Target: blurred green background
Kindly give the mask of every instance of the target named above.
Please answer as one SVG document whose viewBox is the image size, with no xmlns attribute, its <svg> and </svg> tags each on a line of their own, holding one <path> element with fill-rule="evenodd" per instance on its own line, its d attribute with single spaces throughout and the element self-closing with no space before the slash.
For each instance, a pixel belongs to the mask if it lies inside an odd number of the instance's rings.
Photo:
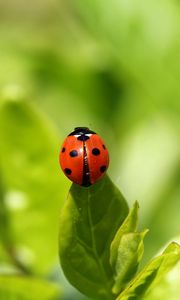
<svg viewBox="0 0 180 300">
<path fill-rule="evenodd" d="M 58 226 L 60 211 L 67 196 L 70 184 L 59 169 L 58 159 L 59 147 L 68 133 L 78 126 L 88 126 L 101 135 L 109 148 L 111 161 L 109 175 L 124 194 L 130 206 L 137 199 L 140 204 L 140 228 L 148 227 L 150 231 L 145 241 L 144 263 L 170 240 L 176 239 L 180 234 L 179 210 L 180 206 L 180 38 L 180 1 L 160 0 L 145 1 L 141 0 L 59 0 L 43 0 L 26 2 L 21 0 L 7 1 L 0 0 L 0 186 L 0 232 L 1 236 L 0 253 L 0 299 L 11 299 L 9 295 L 13 294 L 15 299 L 26 299 L 29 295 L 29 291 L 33 291 L 32 299 L 81 299 L 81 295 L 68 285 L 59 267 L 57 252 Z M 21 272 L 33 274 L 31 281 L 18 279 L 15 274 Z M 14 274 L 9 281 L 3 274 Z"/>
</svg>

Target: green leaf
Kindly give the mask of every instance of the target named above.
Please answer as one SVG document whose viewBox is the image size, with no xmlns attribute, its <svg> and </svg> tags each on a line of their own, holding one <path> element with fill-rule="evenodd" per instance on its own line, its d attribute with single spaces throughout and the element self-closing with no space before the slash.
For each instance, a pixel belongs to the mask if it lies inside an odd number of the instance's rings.
<svg viewBox="0 0 180 300">
<path fill-rule="evenodd" d="M 60 228 L 59 251 L 61 264 L 65 274 L 70 283 L 83 293 L 89 296 L 97 297 L 99 299 L 112 299 L 114 298 L 112 294 L 113 276 L 109 261 L 110 249 L 110 245 L 117 230 L 128 214 L 128 208 L 125 200 L 119 191 L 110 180 L 106 174 L 105 177 L 98 183 L 88 188 L 84 188 L 77 185 L 73 184 L 61 215 Z"/>
<path fill-rule="evenodd" d="M 144 250 L 144 246 L 143 241 L 144 237 L 147 232 L 147 230 L 144 231 L 140 233 L 139 232 L 124 234 L 121 239 L 118 249 L 118 255 L 116 263 L 116 268 L 115 283 L 113 287 L 113 293 L 117 295 L 132 278 L 137 271 L 138 266 L 143 254 Z"/>
<path fill-rule="evenodd" d="M 6 99 L 0 102 L 0 176 L 2 177 L 3 187 L 0 200 L 3 205 L 3 219 L 0 225 L 5 236 L 0 241 L 5 244 L 7 251 L 15 262 L 21 259 L 20 263 L 35 271 L 44 273 L 50 269 L 57 259 L 56 254 L 58 230 L 58 215 L 61 204 L 60 199 L 64 199 L 66 192 L 66 181 L 68 187 L 68 182 L 60 171 L 58 163 L 59 139 L 55 129 L 50 125 L 48 120 L 38 112 L 36 108 L 27 101 L 15 99 L 11 100 Z"/>
<path fill-rule="evenodd" d="M 57 299 L 58 295 L 60 294 L 60 290 L 58 286 L 57 285 L 44 280 L 35 279 L 30 277 L 16 276 L 4 276 L 0 275 L 0 299 L 3 300 L 11 299 L 16 300 L 50 300 Z"/>
<path fill-rule="evenodd" d="M 144 300 L 170 300 L 179 300 L 180 296 L 180 287 L 179 283 L 180 273 L 180 264 L 179 262 L 177 266 L 176 266 L 169 272 L 167 274 L 154 288 L 150 290 L 148 294 L 144 297 Z"/>
<path fill-rule="evenodd" d="M 129 284 L 126 288 L 117 298 L 117 300 L 137 300 L 144 299 L 144 295 L 146 294 L 150 287 L 153 288 L 160 280 L 164 276 L 171 270 L 180 259 L 180 246 L 177 244 L 173 242 L 166 249 L 163 253 L 163 254 L 154 259 L 146 266 L 144 268 Z"/>
<path fill-rule="evenodd" d="M 138 212 L 139 206 L 137 200 L 129 213 L 127 217 L 117 232 L 114 239 L 113 240 L 111 245 L 110 258 L 110 262 L 113 268 L 115 268 L 117 260 L 118 254 L 118 250 L 121 238 L 126 233 L 134 232 L 135 231 L 137 227 L 138 217 Z"/>
<path fill-rule="evenodd" d="M 153 299 L 160 300 L 179 300 L 180 292 L 179 277 L 180 279 L 180 260 L 175 267 L 166 274 L 163 277 L 149 292 L 145 295 L 144 300 L 155 300 Z M 172 240 L 179 242 L 180 241 L 180 237 L 176 237 Z"/>
<path fill-rule="evenodd" d="M 132 278 L 136 272 L 140 261 L 142 257 L 144 249 L 143 242 L 144 237 L 147 231 L 141 232 L 135 232 L 137 227 L 138 217 L 138 212 L 139 206 L 137 200 L 129 213 L 127 217 L 117 232 L 111 244 L 110 259 L 111 266 L 113 267 L 114 273 L 115 283 L 113 287 L 113 293 L 117 295 Z"/>
</svg>

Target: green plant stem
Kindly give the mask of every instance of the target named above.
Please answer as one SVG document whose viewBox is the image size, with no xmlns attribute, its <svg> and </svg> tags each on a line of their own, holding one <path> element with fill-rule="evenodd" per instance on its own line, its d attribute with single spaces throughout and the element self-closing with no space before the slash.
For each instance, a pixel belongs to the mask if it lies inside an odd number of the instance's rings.
<svg viewBox="0 0 180 300">
<path fill-rule="evenodd" d="M 26 275 L 32 275 L 32 271 L 20 261 L 16 254 L 16 250 L 15 249 L 12 245 L 8 245 L 4 244 L 4 248 L 6 252 L 9 256 L 11 260 L 15 267 L 17 267 L 17 269 L 21 272 Z"/>
<path fill-rule="evenodd" d="M 12 232 L 10 223 L 9 218 L 7 207 L 6 207 L 4 199 L 5 191 L 4 187 L 2 183 L 2 177 L 0 177 L 0 238 L 1 238 L 0 242 L 1 242 L 3 247 L 14 265 L 18 270 L 27 275 L 29 275 L 32 273 L 28 267 L 23 264 L 17 256 L 16 251 L 12 237 Z"/>
</svg>

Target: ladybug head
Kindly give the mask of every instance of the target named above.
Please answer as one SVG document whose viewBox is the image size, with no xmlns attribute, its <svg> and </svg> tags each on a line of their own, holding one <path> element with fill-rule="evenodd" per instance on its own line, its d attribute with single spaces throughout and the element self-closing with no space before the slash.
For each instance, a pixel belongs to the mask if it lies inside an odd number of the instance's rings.
<svg viewBox="0 0 180 300">
<path fill-rule="evenodd" d="M 69 136 L 72 135 L 83 135 L 90 134 L 94 134 L 96 133 L 92 131 L 87 127 L 76 127 L 73 132 L 70 133 Z"/>
</svg>

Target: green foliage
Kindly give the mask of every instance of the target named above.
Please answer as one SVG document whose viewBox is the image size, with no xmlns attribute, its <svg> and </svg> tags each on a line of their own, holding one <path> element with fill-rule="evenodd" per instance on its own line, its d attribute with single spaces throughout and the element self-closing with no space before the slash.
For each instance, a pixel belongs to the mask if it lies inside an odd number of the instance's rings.
<svg viewBox="0 0 180 300">
<path fill-rule="evenodd" d="M 24 253 L 24 265 L 31 270 L 38 272 L 46 272 L 56 260 L 56 243 L 58 232 L 58 213 L 61 203 L 57 200 L 65 198 L 65 187 L 63 183 L 64 178 L 62 174 L 59 174 L 58 157 L 58 137 L 45 118 L 41 116 L 31 104 L 24 100 L 12 99 L 6 99 L 0 102 L 0 167 L 1 195 L 0 199 L 1 203 L 1 240 L 12 258 L 19 257 Z"/>
<path fill-rule="evenodd" d="M 135 300 L 144 299 L 144 295 L 148 290 L 151 285 L 155 285 L 161 278 L 165 276 L 168 271 L 180 260 L 180 247 L 179 245 L 175 243 L 171 243 L 165 250 L 162 255 L 161 255 L 150 262 L 129 284 L 125 290 L 121 293 L 117 299 L 118 300 L 126 300 L 131 299 Z"/>
<path fill-rule="evenodd" d="M 13 276 L 3 275 L 5 276 L 0 275 L 0 299 L 3 300 L 11 300 L 9 299 L 18 300 L 53 300 L 58 298 L 56 297 L 60 294 L 60 290 L 58 286 L 52 283 L 48 282 L 44 280 L 34 279 L 22 276 L 17 276 L 11 275 Z"/>
<path fill-rule="evenodd" d="M 175 300 L 179 300 L 180 290 L 179 280 L 180 276 L 180 263 L 178 263 L 178 265 L 166 274 L 163 274 L 166 276 L 163 276 L 162 280 L 151 289 L 147 295 L 146 294 L 145 300 L 154 300 L 152 299 L 161 300 L 170 300 L 168 299 Z"/>
<path fill-rule="evenodd" d="M 111 290 L 113 282 L 112 279 L 112 271 L 109 262 L 109 254 L 111 242 L 118 228 L 122 223 L 128 212 L 128 208 L 125 200 L 117 188 L 113 185 L 107 175 L 100 182 L 88 188 L 83 188 L 74 184 L 72 186 L 67 200 L 61 214 L 60 231 L 59 248 L 61 264 L 67 277 L 72 284 L 82 292 L 89 296 L 98 297 L 104 299 L 112 299 Z"/>
<path fill-rule="evenodd" d="M 58 165 L 58 153 L 61 140 L 76 126 L 88 126 L 100 133 L 105 140 L 110 152 L 111 161 L 109 171 L 110 176 L 126 197 L 131 207 L 136 198 L 141 206 L 141 228 L 149 227 L 150 233 L 144 240 L 145 246 L 144 261 L 147 261 L 175 236 L 179 236 L 180 160 L 180 100 L 180 59 L 180 6 L 178 1 L 164 0 L 117 0 L 63 0 L 59 1 L 39 0 L 37 6 L 33 0 L 27 3 L 17 0 L 10 1 L 0 1 L 0 44 L 0 93 L 12 96 L 0 99 L 0 271 L 9 266 L 11 270 L 17 269 L 23 273 L 31 273 L 33 279 L 35 273 L 49 278 L 49 271 L 57 281 L 56 270 L 58 266 L 57 249 L 58 219 L 62 201 L 66 198 L 67 191 L 70 184 L 60 173 Z M 135 272 L 136 266 L 143 251 L 141 241 L 142 233 L 137 230 L 134 217 L 132 227 L 122 232 L 122 226 L 117 230 L 110 248 L 110 262 L 114 291 L 125 289 Z M 142 297 L 146 300 L 179 300 L 180 296 L 178 267 L 168 273 Z M 65 298 L 69 300 L 81 299 L 81 295 L 63 281 L 65 288 Z M 31 102 L 25 101 L 15 94 L 24 90 Z M 133 246 L 140 250 L 139 255 L 131 257 Z M 131 275 L 128 270 L 134 260 L 134 268 Z M 122 251 L 125 258 L 122 265 Z"/>
<path fill-rule="evenodd" d="M 98 299 L 115 299 L 119 300 L 138 299 L 146 294 L 150 286 L 156 284 L 180 259 L 180 246 L 175 243 L 170 244 L 161 256 L 157 257 L 144 268 L 140 273 L 135 276 L 139 264 L 142 258 L 144 249 L 143 240 L 148 230 L 141 232 L 136 231 L 138 218 L 137 214 L 138 210 L 138 205 L 137 201 L 127 216 L 127 204 L 121 194 L 106 175 L 100 182 L 88 188 L 83 188 L 73 183 L 69 195 L 62 212 L 60 223 L 60 228 L 59 251 L 61 264 L 68 281 L 83 293 L 88 296 L 92 296 Z"/>
<path fill-rule="evenodd" d="M 144 249 L 143 242 L 144 237 L 147 232 L 147 230 L 141 233 L 137 232 L 136 231 L 138 219 L 138 214 L 137 216 L 139 206 L 136 201 L 133 208 L 129 213 L 122 225 L 117 232 L 111 244 L 110 261 L 115 274 L 114 278 L 115 282 L 112 290 L 114 294 L 118 294 L 128 282 L 133 277 L 137 270 L 138 266 L 143 254 Z"/>
<path fill-rule="evenodd" d="M 114 294 L 118 294 L 134 275 L 136 272 L 144 251 L 143 239 L 147 231 L 145 231 L 141 233 L 131 233 L 123 235 L 120 244 L 118 248 L 118 255 L 116 265 L 116 270 L 115 283 L 112 290 Z"/>
<path fill-rule="evenodd" d="M 113 268 L 114 267 L 115 267 L 118 255 L 118 249 L 121 239 L 124 234 L 133 232 L 136 230 L 138 221 L 138 211 L 139 207 L 138 202 L 135 202 L 135 203 L 132 210 L 131 209 L 127 217 L 124 221 L 122 225 L 117 232 L 111 244 L 111 251 L 110 262 Z"/>
</svg>

